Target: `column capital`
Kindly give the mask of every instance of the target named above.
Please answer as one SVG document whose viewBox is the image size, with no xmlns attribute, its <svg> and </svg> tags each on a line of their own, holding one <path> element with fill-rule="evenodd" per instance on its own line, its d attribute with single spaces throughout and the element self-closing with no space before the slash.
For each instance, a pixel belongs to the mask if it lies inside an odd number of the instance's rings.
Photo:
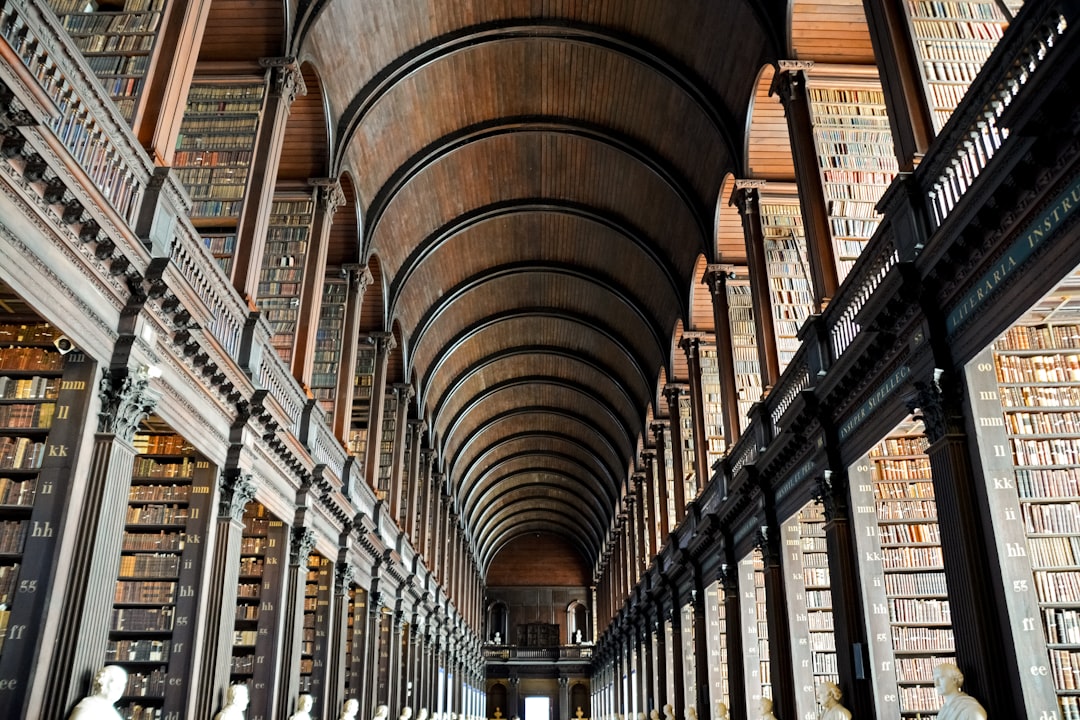
<svg viewBox="0 0 1080 720">
<path fill-rule="evenodd" d="M 308 184 L 316 189 L 317 193 L 317 198 L 321 206 L 324 207 L 327 213 L 332 216 L 336 211 L 346 203 L 346 198 L 338 178 L 308 178 Z"/>
<path fill-rule="evenodd" d="M 950 434 L 963 433 L 963 418 L 960 410 L 963 393 L 963 386 L 952 373 L 935 367 L 932 377 L 913 381 L 914 392 L 906 399 L 907 408 L 924 422 L 926 438 L 932 444 Z"/>
<path fill-rule="evenodd" d="M 707 342 L 708 337 L 706 333 L 684 333 L 679 342 L 679 347 L 685 351 L 689 357 L 692 352 L 698 352 L 702 344 Z"/>
<path fill-rule="evenodd" d="M 290 106 L 296 98 L 307 94 L 307 90 L 299 64 L 294 56 L 259 58 L 260 67 L 271 70 L 271 92 L 283 98 Z"/>
<path fill-rule="evenodd" d="M 390 351 L 396 348 L 396 341 L 392 333 L 383 331 L 375 331 L 367 334 L 367 341 L 371 344 L 375 345 L 377 353 L 384 353 Z"/>
<path fill-rule="evenodd" d="M 669 425 L 669 422 L 665 420 L 654 420 L 650 425 L 650 429 L 657 438 L 662 438 Z M 653 453 L 655 456 L 655 451 Z"/>
<path fill-rule="evenodd" d="M 140 374 L 136 375 L 130 371 L 112 371 L 106 367 L 99 385 L 99 396 L 101 400 L 101 408 L 98 414 L 98 433 L 113 434 L 127 443 L 131 443 L 139 424 L 155 407 L 159 398 L 157 393 L 150 390 L 148 378 Z"/>
<path fill-rule="evenodd" d="M 342 272 L 346 274 L 346 277 L 352 287 L 357 290 L 362 294 L 370 285 L 373 281 L 373 277 L 369 269 L 366 265 L 354 264 L 346 264 L 342 266 Z"/>
<path fill-rule="evenodd" d="M 293 565 L 303 566 L 307 566 L 310 554 L 315 544 L 315 536 L 311 529 L 303 526 L 294 526 L 292 529 L 290 552 L 290 560 Z"/>
<path fill-rule="evenodd" d="M 816 479 L 816 487 L 813 498 L 822 505 L 825 517 L 828 521 L 849 517 L 848 498 L 849 494 L 846 473 L 835 473 L 827 469 L 822 475 Z"/>
<path fill-rule="evenodd" d="M 219 503 L 219 516 L 223 518 L 230 518 L 234 520 L 241 520 L 246 506 L 255 496 L 255 487 L 250 474 L 244 473 L 238 468 L 226 468 L 221 471 L 218 481 L 220 494 Z"/>
<path fill-rule="evenodd" d="M 732 202 L 739 211 L 741 216 L 758 215 L 759 190 L 765 187 L 765 180 L 746 179 L 735 181 L 735 188 L 732 194 Z"/>
<path fill-rule="evenodd" d="M 406 402 L 414 396 L 415 392 L 410 384 L 404 383 L 394 383 L 391 387 L 396 396 L 399 401 L 404 401 Z"/>
<path fill-rule="evenodd" d="M 804 61 L 782 60 L 778 62 L 779 70 L 774 77 L 771 85 L 770 92 L 775 93 L 780 99 L 785 108 L 794 100 L 800 99 L 802 95 L 798 88 L 806 86 L 806 73 L 814 66 L 812 61 Z"/>
<path fill-rule="evenodd" d="M 350 586 L 356 578 L 357 572 L 355 567 L 349 561 L 340 561 L 335 564 L 335 583 L 339 592 L 347 592 Z"/>
</svg>

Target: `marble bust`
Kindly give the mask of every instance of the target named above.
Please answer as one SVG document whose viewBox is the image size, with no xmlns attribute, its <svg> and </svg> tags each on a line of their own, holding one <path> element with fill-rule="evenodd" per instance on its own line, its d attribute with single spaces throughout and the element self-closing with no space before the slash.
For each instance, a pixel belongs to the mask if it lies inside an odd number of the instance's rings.
<svg viewBox="0 0 1080 720">
<path fill-rule="evenodd" d="M 121 666 L 105 666 L 96 673 L 93 680 L 91 694 L 82 699 L 75 707 L 68 720 L 120 720 L 121 716 L 113 704 L 122 697 L 127 685 L 127 672 Z"/>
</svg>

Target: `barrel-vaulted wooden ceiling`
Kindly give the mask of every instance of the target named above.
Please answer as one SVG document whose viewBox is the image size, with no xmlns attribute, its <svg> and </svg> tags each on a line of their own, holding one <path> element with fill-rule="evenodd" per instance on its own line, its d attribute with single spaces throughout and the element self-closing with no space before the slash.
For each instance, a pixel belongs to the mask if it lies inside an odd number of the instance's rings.
<svg viewBox="0 0 1080 720">
<path fill-rule="evenodd" d="M 363 298 L 366 330 L 393 331 L 399 343 L 390 373 L 413 385 L 453 501 L 483 568 L 508 541 L 529 532 L 556 533 L 574 543 L 588 562 L 598 563 L 640 446 L 649 441 L 646 419 L 667 414 L 656 402 L 659 378 L 680 379 L 676 331 L 700 326 L 701 274 L 706 262 L 742 262 L 741 242 L 725 243 L 717 225 L 738 226 L 720 216 L 733 177 L 747 177 L 748 119 L 763 68 L 798 51 L 792 44 L 792 10 L 809 5 L 814 21 L 850 28 L 849 15 L 862 13 L 858 0 L 825 0 L 811 4 L 763 0 L 288 0 L 281 47 L 303 65 L 310 93 L 293 107 L 299 118 L 326 112 L 325 173 L 344 178 L 354 225 L 355 259 L 372 267 L 376 281 Z M 240 51 L 228 27 L 282 8 L 280 0 L 215 0 L 204 52 L 223 60 Z M 869 44 L 864 31 L 852 43 L 865 55 Z M 353 251 L 337 247 L 330 255 L 343 262 Z M 822 33 L 803 27 L 811 40 Z"/>
</svg>

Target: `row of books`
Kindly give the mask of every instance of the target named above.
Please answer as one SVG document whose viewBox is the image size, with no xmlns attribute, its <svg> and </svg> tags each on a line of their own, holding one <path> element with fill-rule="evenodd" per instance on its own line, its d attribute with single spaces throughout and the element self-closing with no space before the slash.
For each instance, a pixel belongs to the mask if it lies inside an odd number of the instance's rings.
<svg viewBox="0 0 1080 720">
<path fill-rule="evenodd" d="M 1041 350 L 1070 349 L 1080 349 L 1080 325 L 1068 323 L 1050 325 L 1046 324 L 1032 326 L 1024 325 L 1014 325 L 995 341 L 995 350 L 1022 350 L 1037 349 Z"/>
<path fill-rule="evenodd" d="M 877 516 L 880 521 L 911 520 L 937 521 L 936 504 L 931 500 L 903 499 L 896 499 L 877 503 Z"/>
<path fill-rule="evenodd" d="M 939 527 L 936 522 L 925 522 L 908 524 L 902 523 L 884 525 L 879 527 L 879 538 L 882 543 L 891 545 L 917 543 L 940 543 L 940 534 Z"/>
<path fill-rule="evenodd" d="M 130 33 L 153 33 L 160 24 L 161 12 L 152 11 L 141 13 L 85 13 L 65 14 L 60 18 L 62 26 L 71 35 Z"/>
<path fill-rule="evenodd" d="M 929 459 L 924 456 L 904 461 L 909 464 L 910 470 L 904 475 L 897 474 L 896 478 L 886 478 L 875 483 L 875 493 L 879 496 L 879 500 L 934 498 L 934 484 L 929 478 L 930 470 Z M 891 464 L 886 461 L 874 464 L 888 465 L 895 471 L 899 471 L 900 463 Z M 908 478 L 907 481 L 896 481 L 901 478 Z"/>
<path fill-rule="evenodd" d="M 1067 603 L 1076 602 L 1080 597 L 1080 571 L 1069 570 L 1065 571 L 1057 571 L 1035 570 L 1034 575 L 1035 585 L 1040 599 L 1044 602 L 1059 603 Z"/>
<path fill-rule="evenodd" d="M 0 345 L 12 343 L 50 345 L 63 334 L 55 327 L 46 323 L 35 323 L 31 324 L 21 323 L 0 323 Z"/>
<path fill-rule="evenodd" d="M 947 591 L 944 573 L 894 573 L 885 575 L 885 587 L 887 596 L 909 596 L 913 595 L 936 596 L 945 596 Z"/>
<path fill-rule="evenodd" d="M 170 455 L 194 455 L 194 447 L 180 436 L 170 434 L 161 435 L 137 434 L 132 442 L 137 454 Z"/>
<path fill-rule="evenodd" d="M 167 632 L 172 630 L 174 621 L 174 608 L 170 606 L 163 606 L 159 607 L 137 608 L 113 608 L 110 630 L 116 632 Z"/>
<path fill-rule="evenodd" d="M 1080 382 L 1080 354 L 1071 353 L 1053 354 L 1028 356 L 995 354 L 995 365 L 998 381 L 1002 383 L 1026 383 L 1031 384 L 1053 382 Z"/>
<path fill-rule="evenodd" d="M 139 448 L 146 448 L 147 454 L 167 455 L 172 454 L 184 456 L 174 460 L 163 462 L 155 458 L 137 457 L 134 462 L 133 469 L 133 476 L 137 478 L 165 478 L 188 479 L 193 477 L 195 466 L 193 456 L 194 448 L 186 443 L 175 444 L 165 443 L 143 443 L 139 441 Z"/>
<path fill-rule="evenodd" d="M 172 505 L 147 505 L 145 506 L 129 506 L 126 513 L 125 522 L 130 525 L 182 525 L 187 522 L 189 515 L 189 510 L 188 506 Z"/>
<path fill-rule="evenodd" d="M 1027 533 L 1059 533 L 1063 534 L 1080 533 L 1080 503 L 1074 502 L 1065 503 L 1021 503 L 1021 514 Z"/>
<path fill-rule="evenodd" d="M 118 581 L 114 596 L 114 603 L 126 603 L 166 605 L 174 602 L 177 583 L 171 581 L 141 580 L 139 581 Z"/>
<path fill-rule="evenodd" d="M 1032 565 L 1036 568 L 1046 569 L 1077 565 L 1080 558 L 1080 536 L 1072 535 L 1068 537 L 1028 537 L 1028 550 Z"/>
<path fill-rule="evenodd" d="M 83 53 L 148 52 L 152 49 L 156 36 L 150 32 L 146 34 L 98 34 L 73 37 L 75 46 Z"/>
<path fill-rule="evenodd" d="M 89 55 L 85 59 L 91 70 L 98 76 L 113 76 L 117 75 L 128 76 L 144 76 L 148 68 L 149 60 L 149 55 Z"/>
<path fill-rule="evenodd" d="M 62 371 L 64 364 L 64 356 L 50 349 L 34 347 L 19 347 L 0 347 L 0 365 L 6 371 L 20 371 L 24 370 L 39 371 Z"/>
<path fill-rule="evenodd" d="M 20 437 L 0 436 L 0 470 L 8 469 L 15 470 L 30 470 L 39 469 L 44 458 L 46 443 L 42 441 L 36 441 L 26 437 Z"/>
<path fill-rule="evenodd" d="M 951 623 L 951 617 L 948 600 L 931 598 L 895 598 L 889 601 L 889 611 L 890 621 L 896 623 Z"/>
<path fill-rule="evenodd" d="M 176 554 L 135 554 L 135 555 L 122 555 L 118 575 L 122 577 L 159 578 L 176 578 L 179 573 L 179 565 L 180 557 Z"/>
<path fill-rule="evenodd" d="M 0 427 L 7 428 L 42 429 L 48 429 L 51 425 L 55 410 L 55 403 L 49 402 L 45 403 L 0 405 Z"/>
<path fill-rule="evenodd" d="M 190 485 L 141 485 L 135 484 L 129 490 L 129 502 L 159 502 L 182 503 L 187 502 L 190 496 Z"/>
<path fill-rule="evenodd" d="M 1020 465 L 1074 465 L 1080 463 L 1080 438 L 1064 437 L 1045 439 L 1025 439 L 1014 437 L 1010 439 L 1016 463 Z"/>
<path fill-rule="evenodd" d="M 58 396 L 60 381 L 58 377 L 36 376 L 29 378 L 20 378 L 5 376 L 0 376 L 0 399 L 7 400 L 38 399 L 54 399 Z"/>
<path fill-rule="evenodd" d="M 161 531 L 156 533 L 136 532 L 125 532 L 122 541 L 122 550 L 130 552 L 147 551 L 154 551 L 165 552 L 182 550 L 184 546 L 184 533 L 173 531 Z"/>
<path fill-rule="evenodd" d="M 105 658 L 107 662 L 167 662 L 170 655 L 171 642 L 167 640 L 145 639 L 134 640 L 123 639 L 108 641 Z"/>
</svg>

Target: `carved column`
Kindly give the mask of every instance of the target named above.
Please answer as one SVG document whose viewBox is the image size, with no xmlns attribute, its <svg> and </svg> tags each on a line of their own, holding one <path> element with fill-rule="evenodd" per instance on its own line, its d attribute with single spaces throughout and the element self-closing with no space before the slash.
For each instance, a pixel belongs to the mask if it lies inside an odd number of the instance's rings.
<svg viewBox="0 0 1080 720">
<path fill-rule="evenodd" d="M 769 524 L 760 530 L 755 544 L 762 554 L 766 599 L 767 619 L 769 631 L 769 657 L 772 676 L 772 696 L 776 717 L 797 717 L 794 680 L 790 624 L 787 612 L 787 599 L 781 559 L 782 550 L 778 523 L 776 523 L 774 513 L 767 509 Z"/>
<path fill-rule="evenodd" d="M 709 264 L 703 281 L 711 291 L 712 305 L 717 344 L 717 354 L 721 393 L 721 404 L 725 444 L 730 449 L 739 438 L 741 433 L 738 400 L 738 391 L 734 360 L 734 350 L 726 282 L 729 274 L 734 271 L 734 266 L 729 265 Z"/>
<path fill-rule="evenodd" d="M 669 702 L 667 690 L 668 685 L 667 678 L 672 669 L 667 666 L 666 628 L 663 604 L 658 602 L 654 607 L 654 621 L 653 630 L 655 634 L 655 672 L 656 684 L 655 699 L 657 709 L 662 710 L 663 706 Z"/>
<path fill-rule="evenodd" d="M 667 468 L 666 455 L 668 451 L 667 442 L 665 437 L 666 423 L 660 422 L 655 422 L 650 427 L 654 435 L 656 452 L 655 465 L 659 499 L 658 516 L 658 526 L 660 530 L 658 554 L 661 548 L 666 542 L 671 531 L 669 511 L 669 479 L 667 475 Z"/>
<path fill-rule="evenodd" d="M 351 425 L 355 384 L 355 374 L 357 359 L 357 340 L 359 333 L 359 325 L 363 295 L 373 279 L 368 267 L 359 265 L 345 265 L 342 269 L 347 275 L 348 286 L 342 337 L 345 339 L 342 350 L 336 387 L 333 426 L 333 433 L 342 443 L 347 443 Z"/>
<path fill-rule="evenodd" d="M 521 717 L 523 714 L 520 708 L 519 691 L 519 678 L 513 675 L 508 680 L 509 689 L 507 702 L 510 707 L 508 714 L 508 718 Z"/>
<path fill-rule="evenodd" d="M 693 424 L 695 459 L 695 471 L 698 495 L 702 492 L 711 479 L 711 470 L 708 460 L 708 442 L 704 406 L 702 374 L 700 356 L 701 338 L 684 336 L 680 343 L 687 355 L 689 375 L 689 386 Z"/>
<path fill-rule="evenodd" d="M 378 480 L 380 463 L 385 402 L 387 366 L 390 352 L 396 347 L 396 342 L 391 333 L 379 332 L 368 335 L 375 346 L 374 370 L 368 418 L 367 443 L 365 450 L 365 460 L 364 473 L 368 485 L 378 493 Z"/>
<path fill-rule="evenodd" d="M 421 488 L 423 481 L 421 473 L 421 457 L 424 453 L 421 449 L 421 444 L 427 423 L 420 419 L 412 418 L 408 420 L 410 453 L 409 457 L 408 484 L 409 493 L 407 518 L 405 530 L 411 544 L 416 551 L 422 553 L 420 545 L 420 529 L 418 525 L 418 518 L 420 514 Z"/>
<path fill-rule="evenodd" d="M 269 87 L 259 125 L 245 198 L 239 221 L 234 258 L 233 283 L 239 293 L 253 305 L 257 302 L 257 292 L 275 185 L 287 121 L 291 105 L 299 95 L 307 94 L 299 65 L 293 57 L 260 59 L 260 65 L 269 71 Z"/>
<path fill-rule="evenodd" d="M 314 185 L 316 202 L 310 241 L 308 245 L 296 331 L 291 366 L 292 375 L 306 387 L 310 384 L 313 370 L 317 335 L 322 308 L 322 301 L 326 277 L 328 250 L 333 217 L 339 207 L 345 205 L 345 197 L 339 182 L 333 178 L 309 179 L 309 184 Z M 354 336 L 342 335 L 346 339 Z"/>
<path fill-rule="evenodd" d="M 663 393 L 668 405 L 668 412 L 670 421 L 672 472 L 671 482 L 674 490 L 674 502 L 675 528 L 681 524 L 685 516 L 686 494 L 686 469 L 684 465 L 684 452 L 685 440 L 683 436 L 680 412 L 680 399 L 684 390 L 682 386 L 669 384 L 664 388 Z"/>
<path fill-rule="evenodd" d="M 998 577 L 997 559 L 992 549 L 996 547 L 984 515 L 985 500 L 971 463 L 971 456 L 979 449 L 970 447 L 965 425 L 961 382 L 952 373 L 935 371 L 933 379 L 914 381 L 915 393 L 908 406 L 922 415 L 930 444 L 926 451 L 931 465 L 957 660 L 965 675 L 964 690 L 1006 717 L 1021 717 L 1025 714 L 1022 695 L 1013 691 L 1019 682 L 1012 675 L 1020 670 L 1010 667 L 1011 647 L 1004 646 L 1006 634 L 1001 631 L 1000 619 L 1006 616 L 1001 595 L 993 588 L 988 588 L 988 578 Z"/>
<path fill-rule="evenodd" d="M 682 613 L 679 594 L 676 587 L 672 586 L 669 588 L 671 603 L 671 625 L 672 629 L 671 638 L 672 645 L 671 652 L 672 667 L 670 671 L 672 680 L 673 697 L 668 698 L 668 702 L 673 705 L 675 712 L 675 718 L 684 717 L 685 711 L 685 678 L 684 655 L 685 650 L 682 645 Z"/>
<path fill-rule="evenodd" d="M 77 558 L 72 563 L 65 596 L 61 598 L 60 627 L 54 647 L 42 715 L 49 718 L 63 716 L 88 691 L 93 676 L 104 660 L 118 572 L 129 490 L 135 454 L 132 442 L 140 422 L 156 406 L 157 394 L 151 391 L 145 378 L 137 378 L 127 371 L 106 371 L 99 386 L 100 410 L 85 487 L 82 508 L 71 545 Z"/>
<path fill-rule="evenodd" d="M 771 297 L 759 203 L 759 188 L 764 186 L 764 181 L 746 180 L 737 180 L 733 200 L 742 218 L 748 263 L 761 377 L 762 384 L 766 391 L 776 383 L 780 375 L 779 362 L 772 311 Z"/>
<path fill-rule="evenodd" d="M 419 540 L 416 550 L 424 559 L 429 571 L 431 571 L 431 555 L 429 549 L 431 541 L 432 508 L 434 487 L 432 482 L 431 475 L 433 456 L 432 448 L 426 447 L 421 448 L 420 483 L 422 490 L 420 494 L 421 510 L 421 517 L 419 531 Z"/>
<path fill-rule="evenodd" d="M 346 643 L 349 621 L 349 592 L 354 578 L 355 570 L 347 559 L 348 553 L 347 546 L 343 543 L 338 560 L 335 565 L 334 586 L 334 611 L 331 623 L 329 661 L 326 673 L 327 679 L 325 696 L 326 700 L 322 708 L 322 716 L 330 719 L 345 700 L 345 677 L 349 659 L 346 652 Z M 348 528 L 342 537 L 347 538 Z"/>
<path fill-rule="evenodd" d="M 647 534 L 653 531 L 646 523 L 646 503 L 645 476 L 641 473 L 635 473 L 632 478 L 636 511 L 634 519 L 636 531 L 636 540 L 633 554 L 636 566 L 636 578 L 640 580 L 649 565 Z"/>
<path fill-rule="evenodd" d="M 300 653 L 303 637 L 303 605 L 310 553 L 314 547 L 315 537 L 309 528 L 294 525 L 291 534 L 289 572 L 286 576 L 286 602 L 284 615 L 285 625 L 282 632 L 279 657 L 282 688 L 276 703 L 278 717 L 288 717 L 291 713 L 299 692 L 300 666 Z"/>
<path fill-rule="evenodd" d="M 391 616 L 390 621 L 389 645 L 387 656 L 387 692 L 386 701 L 392 712 L 400 713 L 401 707 L 400 703 L 402 680 L 401 654 L 404 629 L 403 624 L 403 613 L 399 610 L 395 610 Z M 396 604 L 400 607 L 400 598 Z"/>
<path fill-rule="evenodd" d="M 396 400 L 395 433 L 393 441 L 393 456 L 390 485 L 390 510 L 391 518 L 404 530 L 406 525 L 401 518 L 401 504 L 404 492 L 408 492 L 404 482 L 405 474 L 405 440 L 406 436 L 409 400 L 413 397 L 412 387 L 406 384 L 394 384 L 393 389 Z M 406 501 L 409 495 L 405 495 Z"/>
<path fill-rule="evenodd" d="M 382 632 L 381 623 L 383 611 L 383 593 L 376 589 L 378 581 L 374 581 L 374 586 L 368 597 L 366 624 L 366 646 L 364 681 L 364 701 L 361 706 L 366 709 L 368 715 L 372 715 L 380 701 L 378 690 L 379 662 L 379 650 L 382 640 L 381 636 Z"/>
<path fill-rule="evenodd" d="M 695 567 L 694 578 L 694 589 L 692 600 L 694 627 L 695 687 L 695 703 L 698 720 L 707 720 L 712 717 L 709 670 L 711 659 L 708 643 L 708 626 L 705 606 L 707 595 L 707 589 L 704 585 L 700 572 Z"/>
<path fill-rule="evenodd" d="M 743 633 L 741 623 L 742 613 L 738 579 L 738 565 L 733 558 L 728 537 L 725 541 L 725 555 L 728 562 L 724 563 L 717 575 L 723 594 L 725 624 L 729 697 L 729 708 L 736 713 L 742 708 L 746 708 L 746 687 L 743 639 Z"/>
<path fill-rule="evenodd" d="M 859 575 L 858 551 L 856 547 L 849 500 L 847 471 L 833 469 L 818 479 L 818 500 L 822 503 L 826 522 L 824 526 L 828 554 L 833 610 L 834 635 L 837 651 L 837 668 L 845 706 L 857 717 L 873 717 L 874 695 L 869 673 L 857 679 L 854 658 L 856 648 L 867 648 L 867 641 L 860 588 L 864 579 Z"/>
<path fill-rule="evenodd" d="M 906 12 L 903 0 L 863 0 L 863 7 L 879 71 L 900 172 L 912 172 L 929 147 L 934 137 L 932 116 L 922 81 L 919 64 L 911 35 L 907 28 Z"/>
<path fill-rule="evenodd" d="M 657 534 L 658 522 L 659 522 L 656 497 L 657 493 L 657 481 L 655 477 L 655 453 L 650 451 L 643 451 L 641 457 L 645 468 L 643 489 L 646 499 L 646 520 L 647 524 L 646 543 L 646 565 L 650 564 L 658 551 Z"/>
<path fill-rule="evenodd" d="M 779 96 L 784 107 L 795 168 L 796 180 L 807 244 L 807 255 L 814 292 L 814 311 L 819 314 L 835 294 L 839 284 L 829 218 L 816 145 L 813 134 L 813 123 L 806 81 L 806 70 L 814 63 L 780 60 L 780 71 L 774 78 L 772 91 Z"/>
</svg>

